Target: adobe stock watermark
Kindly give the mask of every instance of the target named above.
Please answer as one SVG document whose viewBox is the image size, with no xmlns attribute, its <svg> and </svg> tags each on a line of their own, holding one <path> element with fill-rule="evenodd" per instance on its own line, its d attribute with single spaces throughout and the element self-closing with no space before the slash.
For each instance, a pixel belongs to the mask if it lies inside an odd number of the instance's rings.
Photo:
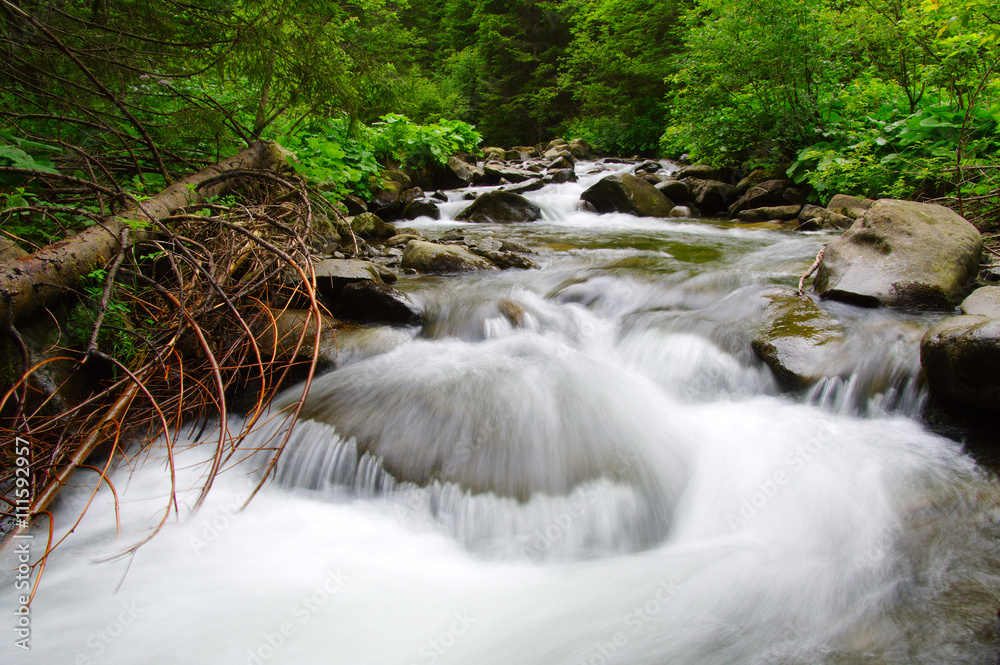
<svg viewBox="0 0 1000 665">
<path fill-rule="evenodd" d="M 609 489 L 607 483 L 596 486 L 590 486 L 578 493 L 563 511 L 549 519 L 543 527 L 533 535 L 524 538 L 523 552 L 529 556 L 538 556 L 547 554 L 557 542 L 569 536 L 574 522 L 584 515 L 591 504 L 608 493 Z M 629 452 L 619 451 L 612 464 L 610 471 L 617 476 L 622 475 L 638 462 L 638 457 Z"/>
<path fill-rule="evenodd" d="M 337 569 L 336 571 L 328 572 L 321 585 L 307 596 L 303 596 L 291 607 L 289 620 L 283 622 L 272 630 L 265 632 L 259 642 L 253 647 L 247 648 L 245 665 L 261 665 L 272 658 L 279 650 L 285 646 L 301 625 L 307 624 L 318 610 L 328 603 L 350 578 Z"/>
<path fill-rule="evenodd" d="M 429 640 L 417 651 L 421 659 L 411 665 L 432 665 L 450 648 L 457 642 L 459 637 L 466 633 L 476 620 L 468 611 L 461 611 L 455 613 L 451 622 L 447 629 L 443 630 L 437 635 Z"/>
<path fill-rule="evenodd" d="M 827 424 L 818 434 L 802 444 L 796 445 L 793 450 L 786 455 L 781 466 L 773 471 L 770 476 L 759 482 L 754 490 L 740 499 L 738 511 L 726 513 L 726 520 L 731 530 L 735 533 L 744 527 L 760 513 L 791 479 L 796 474 L 809 465 L 825 449 L 832 445 L 843 448 L 845 444 L 833 438 L 834 429 Z"/>
<path fill-rule="evenodd" d="M 126 628 L 134 623 L 144 611 L 136 602 L 121 602 L 121 609 L 115 619 L 107 623 L 103 628 L 92 633 L 88 637 L 85 644 L 90 649 L 90 653 L 80 653 L 76 655 L 72 665 L 90 665 L 93 658 L 99 657 L 119 638 L 125 633 Z"/>
<path fill-rule="evenodd" d="M 678 593 L 679 587 L 673 578 L 660 580 L 652 595 L 640 605 L 634 607 L 622 618 L 623 629 L 616 631 L 608 640 L 595 643 L 576 664 L 578 665 L 607 665 L 613 662 L 620 650 L 655 617 L 663 611 Z"/>
<path fill-rule="evenodd" d="M 15 607 L 14 612 L 14 647 L 28 651 L 31 649 L 31 613 L 30 606 L 32 581 L 31 576 L 33 568 L 31 563 L 33 534 L 27 533 L 15 533 L 12 537 L 14 542 L 13 553 L 17 564 L 14 570 Z M 28 440 L 21 437 L 15 437 L 15 462 L 13 491 L 15 528 L 19 530 L 26 530 L 30 523 L 30 508 L 32 496 L 31 459 L 31 449 Z"/>
<path fill-rule="evenodd" d="M 197 534 L 190 536 L 189 543 L 196 554 L 200 554 L 205 549 L 218 540 L 233 524 L 242 507 L 239 503 L 234 503 L 225 504 L 211 519 L 205 520 Z"/>
</svg>

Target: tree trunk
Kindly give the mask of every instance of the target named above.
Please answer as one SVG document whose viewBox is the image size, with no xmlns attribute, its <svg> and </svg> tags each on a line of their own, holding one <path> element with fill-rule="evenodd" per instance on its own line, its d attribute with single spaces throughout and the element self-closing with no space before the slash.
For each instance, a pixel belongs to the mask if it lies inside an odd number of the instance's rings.
<svg viewBox="0 0 1000 665">
<path fill-rule="evenodd" d="M 104 267 L 121 249 L 121 230 L 130 223 L 158 221 L 170 216 L 176 209 L 196 203 L 229 190 L 230 181 L 224 180 L 199 189 L 201 184 L 228 172 L 237 170 L 274 168 L 285 163 L 285 152 L 274 142 L 259 142 L 237 154 L 169 186 L 154 197 L 141 202 L 140 206 L 107 218 L 101 223 L 73 237 L 48 246 L 29 256 L 0 263 L 0 329 L 37 313 L 66 294 L 68 289 L 75 288 L 80 279 L 96 269 Z M 132 243 L 155 235 L 150 228 L 137 228 L 128 235 Z"/>
</svg>

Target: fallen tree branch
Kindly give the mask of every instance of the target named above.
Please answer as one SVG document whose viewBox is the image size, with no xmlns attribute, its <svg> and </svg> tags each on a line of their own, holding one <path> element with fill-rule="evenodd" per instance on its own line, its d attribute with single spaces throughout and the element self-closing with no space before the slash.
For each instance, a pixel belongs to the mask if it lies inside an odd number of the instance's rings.
<svg viewBox="0 0 1000 665">
<path fill-rule="evenodd" d="M 42 283 L 74 288 L 81 278 L 112 260 L 121 250 L 120 234 L 124 228 L 133 227 L 128 239 L 133 243 L 149 238 L 153 233 L 148 227 L 155 222 L 169 217 L 173 211 L 229 191 L 230 180 L 222 179 L 203 187 L 204 183 L 232 170 L 264 170 L 284 164 L 284 156 L 279 146 L 271 142 L 260 142 L 235 155 L 171 185 L 152 198 L 141 202 L 121 214 L 106 218 L 102 224 L 90 228 L 72 238 L 55 243 L 29 256 L 0 264 L 0 291 L 8 297 L 0 299 L 0 328 L 6 327 L 8 322 L 16 322 L 34 314 L 63 297 L 64 288 L 39 288 Z"/>
</svg>

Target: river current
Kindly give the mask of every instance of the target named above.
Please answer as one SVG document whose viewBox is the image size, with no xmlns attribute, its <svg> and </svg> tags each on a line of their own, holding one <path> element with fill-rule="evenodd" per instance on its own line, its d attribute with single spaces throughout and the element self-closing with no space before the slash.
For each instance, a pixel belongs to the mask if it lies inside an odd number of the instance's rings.
<svg viewBox="0 0 1000 665">
<path fill-rule="evenodd" d="M 580 164 L 580 182 L 550 186 L 526 195 L 544 208 L 544 220 L 524 225 L 475 225 L 452 220 L 466 203 L 454 192 L 440 219 L 412 223 L 429 237 L 502 238 L 533 248 L 538 269 L 437 276 L 403 275 L 398 284 L 426 313 L 422 329 L 377 327 L 340 332 L 336 370 L 318 377 L 272 482 L 241 512 L 267 453 L 234 463 L 220 475 L 202 510 L 188 516 L 213 450 L 191 445 L 177 451 L 180 517 L 133 554 L 121 554 L 158 524 L 170 489 L 161 447 L 132 458 L 111 476 L 118 493 L 119 533 L 113 494 L 103 485 L 83 519 L 50 559 L 31 609 L 31 652 L 14 648 L 10 629 L 0 646 L 2 663 L 66 664 L 610 665 L 998 663 L 1000 490 L 956 440 L 929 431 L 920 418 L 926 395 L 919 379 L 919 338 L 940 317 L 819 303 L 844 325 L 849 339 L 830 363 L 839 370 L 810 390 L 787 393 L 750 349 L 770 288 L 794 285 L 832 235 L 735 224 L 721 220 L 657 219 L 577 211 L 580 192 L 617 165 Z M 92 495 L 96 474 L 81 471 L 56 505 L 57 522 L 68 527 Z M 5 558 L 0 600 L 13 607 L 14 567 Z M 264 427 L 247 451 L 275 432 Z M 40 550 L 47 534 L 37 532 L 32 543 Z"/>
</svg>

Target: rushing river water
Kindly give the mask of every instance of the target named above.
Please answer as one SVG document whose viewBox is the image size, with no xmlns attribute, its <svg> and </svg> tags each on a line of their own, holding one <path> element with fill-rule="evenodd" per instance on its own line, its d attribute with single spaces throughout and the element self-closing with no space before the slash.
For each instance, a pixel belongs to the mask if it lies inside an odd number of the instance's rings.
<svg viewBox="0 0 1000 665">
<path fill-rule="evenodd" d="M 14 649 L 9 629 L 0 650 L 3 663 L 431 665 L 672 665 L 814 663 L 996 663 L 1000 576 L 998 486 L 952 441 L 930 432 L 920 423 L 919 337 L 937 318 L 822 304 L 849 332 L 835 359 L 840 374 L 801 394 L 786 394 L 749 347 L 769 288 L 794 285 L 828 238 L 712 221 L 646 219 L 575 211 L 580 192 L 601 175 L 581 163 L 579 183 L 551 186 L 528 195 L 546 209 L 543 222 L 504 227 L 422 219 L 414 224 L 430 237 L 495 235 L 536 249 L 538 270 L 402 277 L 399 284 L 427 314 L 423 329 L 375 328 L 340 334 L 337 370 L 318 378 L 274 481 L 241 513 L 263 459 L 250 459 L 220 475 L 202 511 L 169 526 L 132 556 L 118 556 L 157 524 L 169 490 L 162 452 L 155 450 L 115 473 L 122 533 L 116 535 L 114 499 L 103 487 L 81 523 L 51 558 L 32 608 L 32 652 Z M 179 485 L 196 488 L 210 451 L 194 447 L 178 453 Z M 56 507 L 64 522 L 84 507 L 95 475 L 85 473 Z M 11 607 L 13 578 L 6 569 L 2 606 Z M 179 492 L 182 517 L 195 501 L 195 491 Z M 455 197 L 443 210 L 450 219 L 466 204 Z"/>
</svg>

